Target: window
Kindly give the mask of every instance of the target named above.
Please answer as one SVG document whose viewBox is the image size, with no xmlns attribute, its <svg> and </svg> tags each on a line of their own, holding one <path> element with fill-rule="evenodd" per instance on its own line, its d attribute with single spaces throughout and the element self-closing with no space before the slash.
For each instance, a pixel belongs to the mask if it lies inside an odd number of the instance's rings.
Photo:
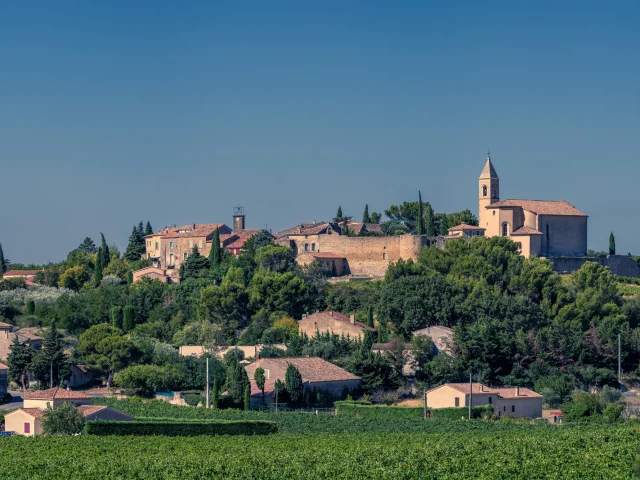
<svg viewBox="0 0 640 480">
<path fill-rule="evenodd" d="M 158 242 L 155 242 L 155 249 L 157 250 L 159 247 Z"/>
<path fill-rule="evenodd" d="M 386 252 L 383 252 L 382 256 L 383 260 L 386 260 Z"/>
<path fill-rule="evenodd" d="M 304 246 L 304 251 L 309 251 L 309 246 L 306 242 Z"/>
<path fill-rule="evenodd" d="M 311 247 L 312 251 L 316 251 L 316 244 L 314 243 L 313 242 Z"/>
<path fill-rule="evenodd" d="M 189 248 L 192 249 L 193 249 L 194 244 L 193 240 L 190 240 L 189 243 Z"/>
<path fill-rule="evenodd" d="M 491 404 L 492 404 L 492 397 L 488 397 L 488 403 Z"/>
<path fill-rule="evenodd" d="M 507 405 L 503 406 L 503 409 L 506 413 L 506 406 Z"/>
<path fill-rule="evenodd" d="M 459 407 L 460 403 L 460 401 L 459 397 L 455 397 L 455 406 L 458 407 Z"/>
<path fill-rule="evenodd" d="M 47 402 L 47 407 L 50 407 L 51 406 L 51 402 Z"/>
<path fill-rule="evenodd" d="M 173 249 L 174 247 L 174 242 L 170 242 L 170 249 Z"/>
<path fill-rule="evenodd" d="M 502 224 L 502 235 L 503 237 L 507 237 L 509 233 L 508 228 L 508 223 L 506 222 Z"/>
<path fill-rule="evenodd" d="M 515 412 L 515 405 L 512 405 L 512 410 L 510 411 Z"/>
<path fill-rule="evenodd" d="M 24 433 L 30 433 L 30 424 L 29 422 L 25 422 L 24 425 Z"/>
<path fill-rule="evenodd" d="M 170 266 L 174 266 L 174 254 L 170 254 L 169 264 Z"/>
<path fill-rule="evenodd" d="M 484 184 L 482 188 L 483 190 L 483 197 L 486 197 L 487 195 L 487 186 L 485 185 Z"/>
<path fill-rule="evenodd" d="M 185 252 L 184 255 L 184 260 L 186 261 L 188 257 L 188 253 Z"/>
<path fill-rule="evenodd" d="M 199 248 L 201 249 L 203 246 L 203 242 L 201 239 L 198 243 Z"/>
</svg>

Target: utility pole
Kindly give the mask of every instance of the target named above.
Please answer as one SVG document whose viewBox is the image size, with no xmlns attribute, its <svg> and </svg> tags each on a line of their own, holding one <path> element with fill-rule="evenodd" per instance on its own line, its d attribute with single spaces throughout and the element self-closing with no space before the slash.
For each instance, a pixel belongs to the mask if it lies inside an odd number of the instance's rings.
<svg viewBox="0 0 640 480">
<path fill-rule="evenodd" d="M 473 382 L 472 381 L 472 373 L 470 373 L 469 378 L 469 384 L 470 388 L 469 397 L 469 414 L 468 412 L 469 420 L 473 419 L 472 418 L 472 402 L 473 398 L 472 389 Z"/>
<path fill-rule="evenodd" d="M 427 405 L 426 388 L 424 388 L 423 395 L 423 415 L 426 420 L 427 417 Z"/>
<path fill-rule="evenodd" d="M 278 393 L 279 389 L 277 388 L 275 388 L 275 413 L 279 412 L 278 411 Z"/>
<path fill-rule="evenodd" d="M 619 334 L 618 337 L 618 379 L 620 382 L 622 369 L 621 366 L 621 334 Z"/>
<path fill-rule="evenodd" d="M 50 388 L 53 388 L 53 362 L 51 362 L 50 367 Z"/>
<path fill-rule="evenodd" d="M 210 408 L 210 401 L 209 394 L 210 396 L 209 381 L 209 359 L 207 356 L 206 363 L 206 409 Z"/>
</svg>

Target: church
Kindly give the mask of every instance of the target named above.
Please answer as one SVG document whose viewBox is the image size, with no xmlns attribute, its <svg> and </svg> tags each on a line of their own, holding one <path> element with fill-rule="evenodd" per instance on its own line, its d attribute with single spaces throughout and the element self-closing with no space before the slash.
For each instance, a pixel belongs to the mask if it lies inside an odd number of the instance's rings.
<svg viewBox="0 0 640 480">
<path fill-rule="evenodd" d="M 523 256 L 557 257 L 583 257 L 587 255 L 587 220 L 588 216 L 566 201 L 530 200 L 500 200 L 500 180 L 489 156 L 479 178 L 479 226 L 485 230 L 485 237 L 502 236 L 510 238 L 519 244 Z"/>
</svg>

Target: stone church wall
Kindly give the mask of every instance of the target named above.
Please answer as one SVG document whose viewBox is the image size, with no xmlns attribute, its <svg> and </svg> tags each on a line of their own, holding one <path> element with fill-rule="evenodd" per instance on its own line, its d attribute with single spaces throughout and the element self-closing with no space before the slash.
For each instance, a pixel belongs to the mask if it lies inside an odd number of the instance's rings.
<svg viewBox="0 0 640 480">
<path fill-rule="evenodd" d="M 580 269 L 587 261 L 595 262 L 609 268 L 615 275 L 640 278 L 640 266 L 630 257 L 623 255 L 616 255 L 605 258 L 571 257 L 549 257 L 553 264 L 553 270 L 559 273 L 570 273 Z"/>
</svg>

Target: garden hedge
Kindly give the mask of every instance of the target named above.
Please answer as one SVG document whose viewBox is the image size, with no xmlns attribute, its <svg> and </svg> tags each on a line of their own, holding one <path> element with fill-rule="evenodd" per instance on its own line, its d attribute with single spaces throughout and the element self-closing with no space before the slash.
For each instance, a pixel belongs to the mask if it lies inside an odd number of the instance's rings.
<svg viewBox="0 0 640 480">
<path fill-rule="evenodd" d="M 273 422 L 258 420 L 239 420 L 235 421 L 223 420 L 208 421 L 158 418 L 140 418 L 133 421 L 90 421 L 86 423 L 85 429 L 88 434 L 95 435 L 153 435 L 176 436 L 221 435 L 265 435 L 277 432 L 277 425 Z"/>
<path fill-rule="evenodd" d="M 337 414 L 342 415 L 357 416 L 362 418 L 391 419 L 418 419 L 423 417 L 424 412 L 423 407 L 407 407 L 376 405 L 355 404 L 352 402 L 344 401 L 335 403 Z M 457 408 L 429 409 L 432 418 L 448 420 L 457 420 L 468 418 L 468 408 L 464 407 Z M 482 418 L 484 415 L 493 411 L 492 406 L 480 406 L 478 407 L 473 407 L 472 418 Z"/>
</svg>

